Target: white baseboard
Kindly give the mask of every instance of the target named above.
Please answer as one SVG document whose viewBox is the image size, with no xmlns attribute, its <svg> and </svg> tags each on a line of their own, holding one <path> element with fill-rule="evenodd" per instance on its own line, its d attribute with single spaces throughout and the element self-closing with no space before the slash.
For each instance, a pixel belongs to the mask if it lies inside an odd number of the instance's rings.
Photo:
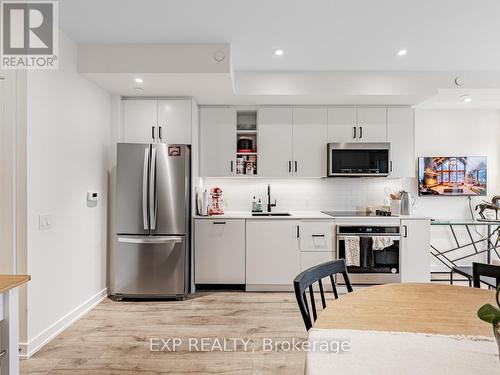
<svg viewBox="0 0 500 375">
<path fill-rule="evenodd" d="M 28 342 L 19 342 L 20 350 L 19 359 L 28 359 L 59 334 L 85 314 L 91 310 L 108 296 L 108 292 L 107 288 L 105 288 L 94 295 L 70 312 L 54 323 Z"/>
</svg>

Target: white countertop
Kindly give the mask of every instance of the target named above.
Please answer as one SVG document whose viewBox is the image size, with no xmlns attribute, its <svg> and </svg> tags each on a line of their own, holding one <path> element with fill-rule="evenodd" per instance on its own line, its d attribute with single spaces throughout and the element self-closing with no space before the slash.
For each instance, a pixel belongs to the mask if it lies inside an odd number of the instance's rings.
<svg viewBox="0 0 500 375">
<path fill-rule="evenodd" d="M 269 220 L 270 219 L 274 220 L 277 219 L 285 220 L 308 219 L 326 219 L 333 220 L 334 218 L 319 211 L 285 211 L 291 214 L 291 216 L 252 216 L 252 212 L 248 211 L 226 211 L 225 214 L 221 215 L 204 216 L 196 215 L 193 217 L 196 219 L 252 219 L 260 220 L 263 219 Z M 277 210 L 275 212 L 286 212 Z"/>
<path fill-rule="evenodd" d="M 275 219 L 283 220 L 312 219 L 332 220 L 339 219 L 356 220 L 354 219 L 363 220 L 371 219 L 376 220 L 386 220 L 395 219 L 399 220 L 404 219 L 431 219 L 427 217 L 412 215 L 390 216 L 345 216 L 337 217 L 328 215 L 318 211 L 285 211 L 291 214 L 290 216 L 252 216 L 252 212 L 248 211 L 227 211 L 222 215 L 203 216 L 197 215 L 194 216 L 195 219 L 241 219 L 264 220 L 277 220 Z M 272 211 L 275 212 L 283 212 L 281 211 Z"/>
</svg>

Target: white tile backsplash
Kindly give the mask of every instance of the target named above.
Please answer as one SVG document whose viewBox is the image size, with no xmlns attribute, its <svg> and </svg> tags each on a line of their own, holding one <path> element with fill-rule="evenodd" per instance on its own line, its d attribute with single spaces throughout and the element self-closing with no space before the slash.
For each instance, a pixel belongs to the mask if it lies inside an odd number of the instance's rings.
<svg viewBox="0 0 500 375">
<path fill-rule="evenodd" d="M 204 178 L 202 182 L 204 188 L 209 189 L 214 186 L 218 186 L 222 188 L 224 199 L 226 203 L 226 210 L 231 211 L 250 210 L 253 195 L 262 199 L 264 209 L 267 202 L 267 185 L 271 183 L 271 198 L 277 200 L 277 207 L 272 209 L 279 211 L 286 210 L 304 211 L 309 210 L 363 210 L 368 206 L 382 206 L 384 202 L 385 190 L 398 191 L 407 186 L 411 186 L 411 180 L 409 185 L 407 179 L 369 178 L 336 178 L 314 179 L 289 179 L 209 178 Z"/>
</svg>

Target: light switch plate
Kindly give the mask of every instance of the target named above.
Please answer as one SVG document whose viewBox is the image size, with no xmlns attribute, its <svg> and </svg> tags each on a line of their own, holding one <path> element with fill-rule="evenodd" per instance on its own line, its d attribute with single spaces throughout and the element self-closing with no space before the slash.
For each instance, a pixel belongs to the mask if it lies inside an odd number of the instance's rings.
<svg viewBox="0 0 500 375">
<path fill-rule="evenodd" d="M 52 216 L 49 214 L 42 214 L 44 215 L 39 215 L 39 230 L 46 230 L 51 228 L 52 224 Z"/>
</svg>

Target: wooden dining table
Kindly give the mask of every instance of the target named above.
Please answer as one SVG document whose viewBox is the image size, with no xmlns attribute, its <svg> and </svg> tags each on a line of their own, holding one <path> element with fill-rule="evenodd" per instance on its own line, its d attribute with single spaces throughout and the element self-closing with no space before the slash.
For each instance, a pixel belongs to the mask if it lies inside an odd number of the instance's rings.
<svg viewBox="0 0 500 375">
<path fill-rule="evenodd" d="M 489 303 L 496 305 L 494 291 L 460 286 L 428 283 L 394 283 L 365 288 L 344 295 L 329 305 L 320 314 L 314 324 L 314 328 L 366 330 L 381 331 L 422 333 L 452 335 L 493 336 L 492 326 L 480 320 L 477 316 L 477 311 L 482 305 Z"/>
<path fill-rule="evenodd" d="M 395 283 L 369 287 L 346 294 L 328 304 L 318 317 L 308 335 L 308 342 L 313 348 L 315 344 L 342 342 L 349 343 L 349 355 L 336 356 L 331 353 L 315 349 L 307 353 L 305 374 L 310 375 L 337 373 L 348 374 L 370 373 L 375 374 L 417 374 L 426 373 L 430 374 L 449 373 L 459 374 L 482 373 L 500 373 L 500 367 L 498 361 L 498 349 L 495 341 L 491 324 L 481 321 L 477 315 L 478 308 L 487 303 L 496 305 L 495 292 L 491 290 L 431 283 Z"/>
</svg>

